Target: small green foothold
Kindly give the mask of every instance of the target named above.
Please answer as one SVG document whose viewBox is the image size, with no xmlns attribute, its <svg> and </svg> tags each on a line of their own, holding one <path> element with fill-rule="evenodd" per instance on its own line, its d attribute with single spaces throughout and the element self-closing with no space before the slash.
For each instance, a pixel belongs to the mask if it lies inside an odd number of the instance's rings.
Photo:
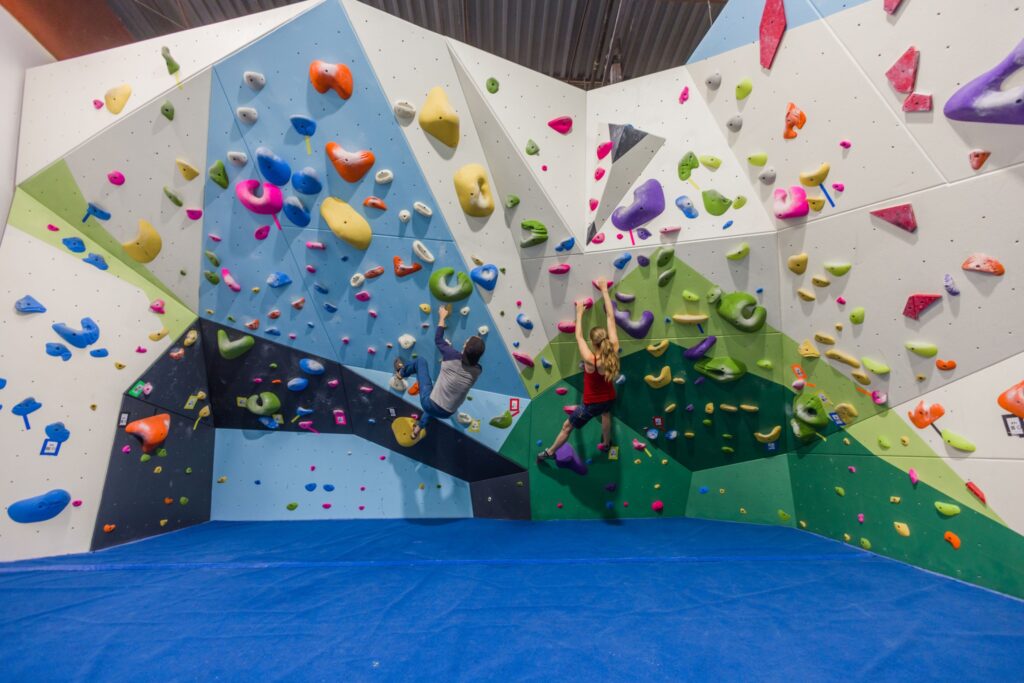
<svg viewBox="0 0 1024 683">
<path fill-rule="evenodd" d="M 165 61 L 168 72 L 169 75 L 173 75 L 179 71 L 180 66 L 172 56 L 168 47 L 165 46 L 161 48 L 161 53 Z"/>
<path fill-rule="evenodd" d="M 890 367 L 883 362 L 867 357 L 862 357 L 861 361 L 865 368 L 876 375 L 886 375 L 890 373 Z"/>
<path fill-rule="evenodd" d="M 762 369 L 769 371 L 773 369 L 773 362 L 769 359 L 763 359 L 756 361 L 756 365 Z"/>
<path fill-rule="evenodd" d="M 777 514 L 780 520 L 781 521 L 785 522 L 791 519 L 791 515 L 783 510 L 777 510 Z"/>
<path fill-rule="evenodd" d="M 489 424 L 494 427 L 501 429 L 506 429 L 511 426 L 513 419 L 512 413 L 507 409 L 502 415 L 490 419 Z"/>
<path fill-rule="evenodd" d="M 182 207 L 183 205 L 183 201 L 179 195 L 171 189 L 165 186 L 163 189 L 164 194 L 175 206 Z"/>
<path fill-rule="evenodd" d="M 495 77 L 491 77 L 487 79 L 485 87 L 487 91 L 491 94 L 495 94 L 499 91 L 500 85 L 499 81 Z"/>
<path fill-rule="evenodd" d="M 678 176 L 681 181 L 685 181 L 689 180 L 691 172 L 699 167 L 699 163 L 696 155 L 691 151 L 685 154 L 679 162 L 677 168 Z"/>
<path fill-rule="evenodd" d="M 852 264 L 845 262 L 826 262 L 824 265 L 825 270 L 831 274 L 838 277 L 846 274 L 852 269 Z"/>
<path fill-rule="evenodd" d="M 976 446 L 964 436 L 957 434 L 946 429 L 942 429 L 940 433 L 943 440 L 946 444 L 960 451 L 969 453 L 976 451 Z"/>
<path fill-rule="evenodd" d="M 722 165 L 722 160 L 716 156 L 710 155 L 701 155 L 699 158 L 700 163 L 706 167 L 716 171 Z"/>
<path fill-rule="evenodd" d="M 724 196 L 716 190 L 707 190 L 702 192 L 703 203 L 706 210 L 710 215 L 717 216 L 721 216 L 732 204 L 732 200 Z"/>
<path fill-rule="evenodd" d="M 891 447 L 891 442 L 888 437 L 881 435 L 877 437 L 877 442 L 880 448 L 884 450 L 889 450 Z"/>
<path fill-rule="evenodd" d="M 175 114 L 175 109 L 173 105 L 169 100 L 165 100 L 165 102 L 160 106 L 160 111 L 163 116 L 170 121 L 173 121 Z"/>
<path fill-rule="evenodd" d="M 738 82 L 735 88 L 735 92 L 737 101 L 743 100 L 751 94 L 753 85 L 749 78 L 745 78 Z"/>
<path fill-rule="evenodd" d="M 287 503 L 286 507 L 289 511 L 293 511 L 298 508 L 298 503 L 294 502 L 292 502 L 288 504 Z"/>
<path fill-rule="evenodd" d="M 185 276 L 187 275 L 187 271 L 184 269 L 180 269 L 179 272 L 180 276 L 184 277 Z"/>
<path fill-rule="evenodd" d="M 863 323 L 865 318 L 865 309 L 862 307 L 855 307 L 850 313 L 849 318 L 851 322 L 856 325 L 859 325 Z"/>
<path fill-rule="evenodd" d="M 166 449 L 167 448 L 160 447 L 156 452 L 157 457 L 158 457 L 162 458 L 167 457 L 168 453 Z"/>
<path fill-rule="evenodd" d="M 526 145 L 525 150 L 527 155 L 535 155 L 539 154 L 539 146 L 533 139 L 529 139 Z"/>
<path fill-rule="evenodd" d="M 505 267 L 500 267 L 499 270 L 501 274 L 506 274 L 506 270 Z"/>
<path fill-rule="evenodd" d="M 219 259 L 215 253 L 211 251 L 207 250 L 204 255 L 213 267 L 219 267 L 220 264 Z"/>
<path fill-rule="evenodd" d="M 719 286 L 714 286 L 707 292 L 706 297 L 708 303 L 712 304 L 716 304 L 722 296 L 722 290 Z"/>
<path fill-rule="evenodd" d="M 188 475 L 192 474 L 193 471 L 191 467 L 187 467 L 184 471 L 185 474 Z"/>
<path fill-rule="evenodd" d="M 140 456 L 140 461 L 141 463 L 145 463 L 151 460 L 151 456 L 148 454 L 142 454 L 141 458 Z"/>
<path fill-rule="evenodd" d="M 662 268 L 667 266 L 671 263 L 675 253 L 671 247 L 663 246 L 655 250 L 651 256 L 651 260 L 654 261 L 657 267 Z"/>
<path fill-rule="evenodd" d="M 705 418 L 702 422 L 703 425 L 709 427 L 713 424 L 711 419 L 709 419 Z"/>
<path fill-rule="evenodd" d="M 209 283 L 213 285 L 218 285 L 221 281 L 219 275 L 211 271 L 204 271 L 204 276 Z"/>
<path fill-rule="evenodd" d="M 960 514 L 961 508 L 956 504 L 941 502 L 935 502 L 934 505 L 937 511 L 942 515 L 946 517 L 951 517 Z"/>
<path fill-rule="evenodd" d="M 688 289 L 684 289 L 682 293 L 683 299 L 690 302 L 697 302 L 701 299 L 698 294 Z"/>
<path fill-rule="evenodd" d="M 761 152 L 749 155 L 747 159 L 748 163 L 754 166 L 762 167 L 767 164 L 768 158 L 768 154 Z"/>
<path fill-rule="evenodd" d="M 722 438 L 726 440 L 731 440 L 734 438 L 732 434 L 727 433 L 723 433 L 725 434 L 722 434 Z"/>
<path fill-rule="evenodd" d="M 841 497 L 845 496 L 845 490 L 844 488 L 840 486 L 835 486 L 834 489 L 836 494 Z"/>
<path fill-rule="evenodd" d="M 190 498 L 183 496 L 179 498 L 179 504 L 183 506 L 188 504 Z"/>
<path fill-rule="evenodd" d="M 738 246 L 726 253 L 726 259 L 734 261 L 739 261 L 744 259 L 749 255 L 750 249 L 750 245 L 746 242 L 741 242 Z"/>
<path fill-rule="evenodd" d="M 271 363 L 270 363 L 268 367 L 273 370 L 275 370 L 278 368 L 278 364 L 275 362 Z"/>
<path fill-rule="evenodd" d="M 918 342 L 912 341 L 910 342 L 906 342 L 905 347 L 912 352 L 921 357 L 930 358 L 936 356 L 939 348 L 934 344 L 926 342 Z"/>
<path fill-rule="evenodd" d="M 733 202 L 732 206 L 733 210 L 738 210 L 742 208 L 748 202 L 747 198 L 743 195 L 738 195 Z"/>
<path fill-rule="evenodd" d="M 672 279 L 676 273 L 676 269 L 674 267 L 666 270 L 660 273 L 658 277 L 658 286 L 663 287 L 667 285 Z"/>
<path fill-rule="evenodd" d="M 867 539 L 862 537 L 859 541 L 859 545 L 865 550 L 870 550 L 872 546 L 871 547 L 871 542 Z"/>
<path fill-rule="evenodd" d="M 218 159 L 214 163 L 209 169 L 209 176 L 212 181 L 223 189 L 228 189 L 229 181 L 225 165 L 222 160 Z"/>
<path fill-rule="evenodd" d="M 721 450 L 723 453 L 730 454 L 734 452 L 734 448 L 729 446 L 723 446 L 722 445 Z"/>
<path fill-rule="evenodd" d="M 230 322 L 236 322 L 236 318 L 232 315 L 228 315 L 226 319 Z"/>
<path fill-rule="evenodd" d="M 513 208 L 520 203 L 520 199 L 517 195 L 513 194 L 507 194 L 505 200 L 505 208 Z"/>
</svg>

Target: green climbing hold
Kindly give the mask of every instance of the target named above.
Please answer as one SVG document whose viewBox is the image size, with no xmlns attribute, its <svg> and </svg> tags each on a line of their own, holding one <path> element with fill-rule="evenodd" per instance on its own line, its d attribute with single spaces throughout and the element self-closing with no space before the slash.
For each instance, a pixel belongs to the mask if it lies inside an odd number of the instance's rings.
<svg viewBox="0 0 1024 683">
<path fill-rule="evenodd" d="M 428 285 L 432 295 L 439 300 L 447 302 L 459 301 L 469 297 L 473 290 L 472 281 L 465 272 L 459 271 L 458 273 L 450 267 L 436 269 L 429 278 Z M 448 279 L 454 275 L 456 281 L 453 283 Z"/>
<path fill-rule="evenodd" d="M 494 417 L 489 420 L 489 424 L 494 427 L 501 429 L 506 429 L 510 427 L 513 421 L 513 416 L 510 410 L 506 410 L 502 415 Z"/>
<path fill-rule="evenodd" d="M 707 427 L 711 427 L 713 423 L 711 419 L 707 418 L 706 418 L 702 420 L 702 424 Z"/>
<path fill-rule="evenodd" d="M 672 279 L 676 275 L 676 270 L 674 267 L 666 270 L 660 273 L 658 277 L 658 286 L 663 287 L 667 285 Z"/>
<path fill-rule="evenodd" d="M 934 344 L 925 342 L 910 341 L 912 342 L 906 342 L 905 347 L 912 352 L 921 357 L 930 358 L 936 356 L 939 348 Z"/>
<path fill-rule="evenodd" d="M 529 231 L 531 236 L 520 241 L 520 248 L 526 248 L 538 245 L 547 241 L 548 237 L 548 232 L 546 227 L 542 222 L 534 220 L 526 220 L 521 222 L 521 229 Z"/>
<path fill-rule="evenodd" d="M 737 101 L 743 100 L 751 94 L 753 85 L 749 78 L 745 78 L 740 80 L 735 87 L 735 93 Z"/>
<path fill-rule="evenodd" d="M 140 458 L 140 462 L 143 463 L 149 462 L 151 460 L 151 456 L 148 454 L 142 454 Z"/>
<path fill-rule="evenodd" d="M 724 196 L 716 190 L 704 190 L 702 194 L 703 203 L 706 211 L 711 215 L 716 216 L 720 216 L 726 212 L 732 204 L 732 200 Z"/>
<path fill-rule="evenodd" d="M 942 502 L 935 502 L 934 505 L 937 511 L 942 515 L 946 517 L 952 517 L 960 514 L 961 509 L 957 504 Z"/>
<path fill-rule="evenodd" d="M 183 207 L 183 201 L 180 196 L 176 192 L 169 188 L 165 186 L 163 189 L 164 194 L 171 202 L 173 204 L 178 207 Z"/>
<path fill-rule="evenodd" d="M 298 508 L 298 503 L 296 502 L 291 502 L 286 505 L 286 507 L 289 511 L 293 511 Z"/>
<path fill-rule="evenodd" d="M 183 496 L 182 495 L 179 499 L 179 504 L 183 506 L 188 504 L 190 498 Z"/>
<path fill-rule="evenodd" d="M 807 392 L 795 396 L 793 403 L 793 407 L 794 417 L 801 422 L 812 427 L 819 428 L 826 426 L 830 421 L 827 410 L 821 397 L 818 393 Z"/>
<path fill-rule="evenodd" d="M 684 289 L 682 293 L 683 299 L 689 302 L 697 302 L 701 299 L 698 294 L 688 289 Z"/>
<path fill-rule="evenodd" d="M 714 286 L 707 292 L 706 297 L 708 303 L 712 304 L 716 304 L 720 299 L 722 295 L 722 290 L 719 286 Z"/>
<path fill-rule="evenodd" d="M 161 48 L 161 53 L 164 59 L 169 75 L 173 75 L 179 71 L 180 66 L 172 56 L 170 50 L 166 45 Z"/>
<path fill-rule="evenodd" d="M 878 446 L 883 450 L 889 450 L 891 447 L 891 442 L 888 437 L 884 435 L 880 435 L 877 439 Z"/>
<path fill-rule="evenodd" d="M 234 341 L 230 340 L 225 330 L 219 329 L 217 333 L 218 350 L 222 358 L 232 360 L 240 357 L 249 351 L 255 345 L 255 340 L 253 336 L 249 335 L 245 335 Z"/>
<path fill-rule="evenodd" d="M 691 172 L 699 167 L 699 162 L 697 156 L 691 151 L 685 154 L 681 159 L 678 164 L 677 170 L 679 179 L 682 181 L 686 181 L 690 179 Z"/>
<path fill-rule="evenodd" d="M 750 245 L 746 242 L 741 242 L 739 245 L 726 253 L 726 259 L 734 261 L 739 261 L 744 259 L 749 255 L 750 249 Z"/>
<path fill-rule="evenodd" d="M 526 155 L 539 155 L 539 146 L 533 139 L 529 139 L 526 145 L 525 149 Z"/>
<path fill-rule="evenodd" d="M 855 307 L 851 312 L 849 316 L 849 320 L 855 325 L 859 325 L 863 323 L 865 318 L 865 309 L 862 307 Z"/>
<path fill-rule="evenodd" d="M 192 467 L 186 467 L 184 471 L 185 474 L 188 475 L 192 474 L 193 470 Z"/>
<path fill-rule="evenodd" d="M 212 266 L 219 267 L 220 264 L 219 259 L 215 253 L 208 250 L 203 253 Z"/>
<path fill-rule="evenodd" d="M 794 434 L 798 439 L 806 441 L 814 437 L 817 433 L 813 427 L 796 418 L 792 418 L 790 421 L 791 428 Z"/>
<path fill-rule="evenodd" d="M 747 160 L 749 164 L 759 167 L 763 167 L 767 163 L 768 159 L 768 155 L 765 153 L 756 153 L 748 156 Z"/>
<path fill-rule="evenodd" d="M 164 458 L 168 456 L 168 452 L 167 452 L 166 448 L 160 447 L 156 452 L 157 457 L 162 458 Z"/>
<path fill-rule="evenodd" d="M 270 416 L 278 412 L 282 406 L 280 400 L 274 392 L 265 391 L 258 394 L 254 394 L 248 397 L 246 401 L 246 408 L 252 413 L 259 416 Z"/>
<path fill-rule="evenodd" d="M 671 247 L 665 246 L 661 246 L 654 251 L 650 259 L 656 263 L 657 267 L 662 268 L 668 266 L 674 258 L 674 251 Z"/>
<path fill-rule="evenodd" d="M 160 110 L 161 114 L 168 120 L 173 121 L 175 114 L 175 109 L 173 105 L 169 100 L 165 100 L 165 102 L 161 105 Z"/>
<path fill-rule="evenodd" d="M 760 368 L 764 370 L 769 371 L 773 369 L 773 364 L 772 360 L 768 359 L 761 359 L 756 361 L 756 365 Z"/>
<path fill-rule="evenodd" d="M 495 94 L 499 91 L 500 85 L 499 81 L 495 77 L 491 77 L 486 80 L 485 86 L 487 91 L 491 94 Z"/>
<path fill-rule="evenodd" d="M 729 446 L 721 446 L 721 451 L 726 454 L 729 454 L 734 453 L 734 448 Z"/>
<path fill-rule="evenodd" d="M 743 195 L 738 195 L 733 202 L 732 206 L 733 210 L 738 210 L 742 208 L 748 202 L 747 198 Z"/>
<path fill-rule="evenodd" d="M 777 513 L 779 520 L 785 522 L 791 520 L 791 515 L 783 510 L 779 509 Z"/>
<path fill-rule="evenodd" d="M 704 166 L 713 170 L 717 170 L 722 164 L 722 160 L 716 156 L 710 155 L 701 155 L 699 158 L 700 163 Z"/>
<path fill-rule="evenodd" d="M 890 373 L 890 367 L 883 362 L 867 357 L 862 357 L 861 362 L 866 369 L 877 375 L 886 375 Z"/>
<path fill-rule="evenodd" d="M 738 360 L 728 357 L 716 357 L 714 358 L 703 358 L 694 365 L 695 370 L 705 376 L 717 382 L 724 383 L 736 381 L 743 377 L 747 371 L 745 364 Z"/>
<path fill-rule="evenodd" d="M 222 160 L 218 159 L 209 167 L 209 177 L 212 181 L 223 189 L 227 189 L 229 185 L 229 181 L 225 165 Z"/>
<path fill-rule="evenodd" d="M 268 366 L 270 369 L 275 370 L 278 368 L 278 364 L 275 362 L 273 362 L 268 365 Z"/>
<path fill-rule="evenodd" d="M 845 490 L 843 487 L 839 486 L 835 486 L 834 488 L 835 492 L 838 496 L 843 497 L 845 496 Z"/>
<path fill-rule="evenodd" d="M 520 199 L 517 195 L 513 194 L 506 195 L 504 203 L 505 207 L 510 209 L 515 207 L 520 203 Z"/>
<path fill-rule="evenodd" d="M 870 541 L 866 538 L 861 537 L 859 541 L 860 547 L 865 550 L 870 550 L 872 546 Z"/>
<path fill-rule="evenodd" d="M 852 269 L 852 264 L 847 262 L 826 262 L 824 265 L 825 270 L 834 276 L 842 276 L 848 273 Z"/>
<path fill-rule="evenodd" d="M 738 291 L 722 295 L 717 304 L 717 309 L 720 316 L 734 327 L 743 332 L 751 333 L 759 330 L 765 325 L 767 312 L 765 307 L 759 305 L 755 296 L 746 292 Z"/>
<path fill-rule="evenodd" d="M 946 429 L 942 429 L 940 432 L 941 437 L 946 444 L 957 450 L 970 453 L 976 451 L 976 446 L 964 436 L 957 434 Z"/>
</svg>

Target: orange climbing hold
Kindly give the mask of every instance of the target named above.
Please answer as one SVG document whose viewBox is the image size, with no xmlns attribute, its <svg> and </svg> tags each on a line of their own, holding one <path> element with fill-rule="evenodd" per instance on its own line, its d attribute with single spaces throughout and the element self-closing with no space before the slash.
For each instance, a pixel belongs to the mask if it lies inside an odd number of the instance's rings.
<svg viewBox="0 0 1024 683">
<path fill-rule="evenodd" d="M 1005 268 L 996 258 L 980 253 L 976 253 L 971 255 L 965 260 L 961 266 L 963 270 L 990 274 L 997 276 L 1002 276 L 1005 272 Z"/>
<path fill-rule="evenodd" d="M 402 261 L 401 257 L 396 255 L 393 259 L 394 272 L 397 277 L 404 277 L 412 274 L 422 269 L 421 264 L 414 262 L 410 264 L 406 264 Z"/>
<path fill-rule="evenodd" d="M 950 360 L 936 359 L 935 363 L 936 367 L 940 370 L 947 371 L 954 370 L 957 366 L 956 360 Z"/>
<path fill-rule="evenodd" d="M 408 389 L 408 394 L 412 396 L 418 395 L 420 388 L 418 380 Z"/>
<path fill-rule="evenodd" d="M 368 150 L 349 151 L 344 149 L 340 144 L 332 141 L 326 144 L 325 150 L 332 164 L 339 175 L 348 182 L 353 183 L 357 182 L 368 172 L 375 162 L 375 157 L 372 151 Z"/>
<path fill-rule="evenodd" d="M 113 532 L 116 528 L 116 524 L 104 524 L 103 529 L 104 533 L 109 533 Z"/>
<path fill-rule="evenodd" d="M 309 74 L 310 80 L 315 89 L 322 95 L 332 89 L 341 99 L 346 100 L 351 97 L 353 90 L 353 78 L 350 70 L 345 64 L 334 64 L 319 60 L 315 60 L 310 63 Z"/>
<path fill-rule="evenodd" d="M 908 416 L 911 422 L 919 429 L 923 429 L 933 424 L 934 422 L 945 414 L 943 406 L 937 403 L 933 404 L 928 404 L 922 399 L 913 410 L 908 412 Z"/>
<path fill-rule="evenodd" d="M 793 103 L 789 102 L 787 106 L 787 111 L 785 119 L 785 124 L 784 139 L 793 139 L 797 137 L 796 129 L 802 129 L 805 124 L 807 119 L 806 114 Z"/>
<path fill-rule="evenodd" d="M 387 211 L 387 206 L 383 199 L 371 195 L 364 199 L 363 204 L 364 206 L 376 209 L 383 211 Z"/>
<path fill-rule="evenodd" d="M 996 399 L 999 406 L 1008 412 L 1024 420 L 1024 380 L 1007 389 Z"/>
<path fill-rule="evenodd" d="M 170 423 L 170 416 L 166 413 L 156 415 L 133 421 L 126 425 L 125 432 L 137 437 L 142 441 L 142 453 L 149 453 L 161 445 L 167 439 Z"/>
<path fill-rule="evenodd" d="M 951 531 L 946 531 L 944 535 L 944 540 L 948 542 L 952 546 L 954 550 L 959 550 L 961 545 L 961 541 L 958 535 Z"/>
</svg>

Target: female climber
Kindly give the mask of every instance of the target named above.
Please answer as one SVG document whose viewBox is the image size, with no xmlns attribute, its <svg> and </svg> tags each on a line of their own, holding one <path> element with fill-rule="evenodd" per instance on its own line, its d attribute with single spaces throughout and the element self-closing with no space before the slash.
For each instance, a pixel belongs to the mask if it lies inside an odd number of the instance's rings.
<svg viewBox="0 0 1024 683">
<path fill-rule="evenodd" d="M 435 335 L 435 343 L 442 356 L 439 373 L 436 382 L 432 382 L 429 365 L 421 354 L 413 363 L 407 365 L 399 358 L 395 358 L 394 365 L 396 381 L 405 379 L 412 375 L 417 376 L 422 414 L 413 427 L 411 437 L 416 440 L 431 417 L 447 420 L 456 412 L 483 371 L 479 361 L 485 350 L 485 344 L 481 337 L 475 335 L 468 338 L 460 351 L 455 350 L 445 338 L 446 320 L 450 312 L 450 305 L 440 306 L 438 324 Z"/>
<path fill-rule="evenodd" d="M 553 444 L 536 455 L 538 462 L 553 457 L 555 453 L 568 439 L 573 429 L 580 429 L 595 417 L 600 416 L 602 423 L 602 440 L 598 450 L 605 451 L 611 447 L 612 409 L 616 395 L 614 382 L 620 372 L 619 343 L 612 305 L 608 291 L 608 282 L 603 279 L 596 282 L 601 293 L 606 314 L 605 327 L 594 326 L 588 334 L 593 351 L 584 338 L 582 331 L 582 317 L 587 304 L 585 300 L 576 300 L 576 317 L 575 334 L 584 369 L 584 384 L 583 401 L 564 423 Z"/>
</svg>

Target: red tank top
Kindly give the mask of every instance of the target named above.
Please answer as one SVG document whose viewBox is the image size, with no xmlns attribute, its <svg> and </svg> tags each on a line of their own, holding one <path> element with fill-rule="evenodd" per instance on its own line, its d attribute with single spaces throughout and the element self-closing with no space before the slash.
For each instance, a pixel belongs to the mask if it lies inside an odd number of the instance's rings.
<svg viewBox="0 0 1024 683">
<path fill-rule="evenodd" d="M 592 372 L 584 371 L 584 385 L 583 400 L 584 404 L 592 404 L 601 403 L 614 400 L 616 396 L 614 384 L 605 380 L 603 376 L 596 370 Z"/>
</svg>

